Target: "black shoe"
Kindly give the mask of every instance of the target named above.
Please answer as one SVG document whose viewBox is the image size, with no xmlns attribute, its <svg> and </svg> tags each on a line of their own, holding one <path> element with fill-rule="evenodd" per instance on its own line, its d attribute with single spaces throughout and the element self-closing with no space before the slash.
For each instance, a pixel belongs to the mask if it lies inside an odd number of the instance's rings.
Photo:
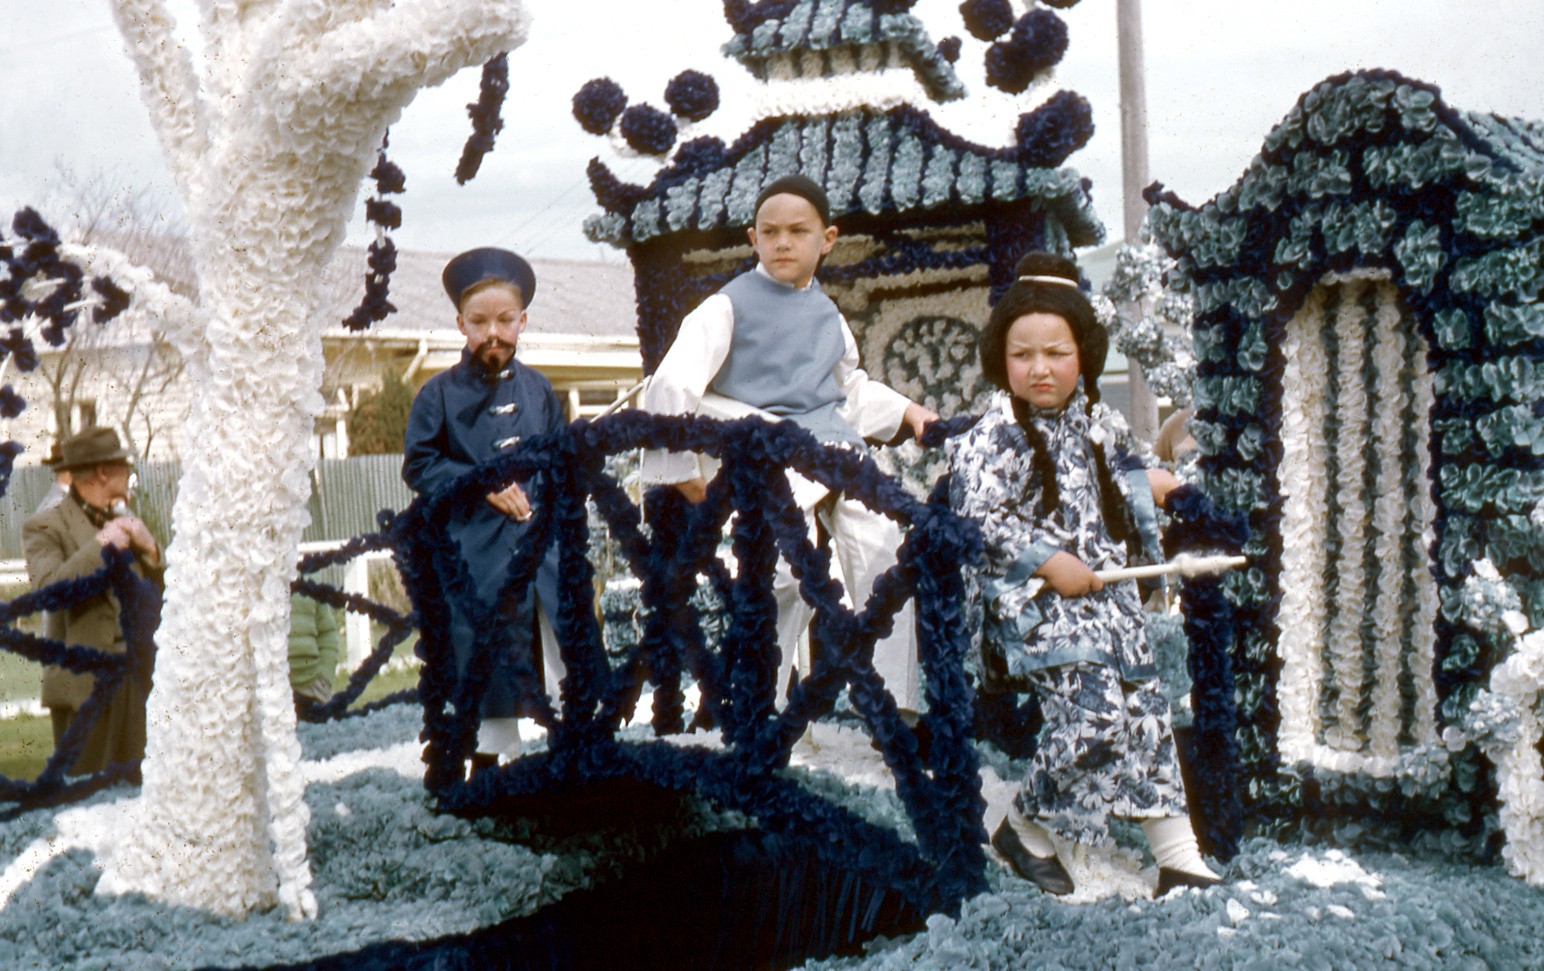
<svg viewBox="0 0 1544 971">
<path fill-rule="evenodd" d="M 1017 875 L 1036 884 L 1043 892 L 1055 895 L 1064 895 L 1073 892 L 1074 886 L 1069 874 L 1054 855 L 1048 858 L 1037 857 L 1025 848 L 1006 818 L 991 836 L 991 846 L 1007 860 Z"/>
<path fill-rule="evenodd" d="M 1203 876 L 1172 868 L 1160 867 L 1158 883 L 1154 893 L 1155 898 L 1162 897 L 1172 890 L 1184 888 L 1207 889 L 1223 882 L 1219 877 Z"/>
</svg>

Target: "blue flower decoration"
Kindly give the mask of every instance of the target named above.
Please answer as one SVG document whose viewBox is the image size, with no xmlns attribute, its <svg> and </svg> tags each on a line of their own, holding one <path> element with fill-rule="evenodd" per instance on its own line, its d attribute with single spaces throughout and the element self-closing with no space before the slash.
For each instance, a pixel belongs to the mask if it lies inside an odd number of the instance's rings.
<svg viewBox="0 0 1544 971">
<path fill-rule="evenodd" d="M 665 91 L 665 99 L 673 114 L 694 122 L 704 120 L 716 110 L 720 102 L 719 88 L 713 77 L 695 70 L 686 70 L 674 77 L 668 84 Z"/>
<path fill-rule="evenodd" d="M 1039 167 L 1053 167 L 1059 165 L 1074 151 L 1086 144 L 1093 132 L 1092 112 L 1087 100 L 1073 92 L 1064 90 L 1055 95 L 1039 108 L 1021 116 L 1016 129 L 1020 157 L 1024 164 Z"/>
<path fill-rule="evenodd" d="M 601 135 L 607 133 L 626 107 L 627 99 L 620 85 L 608 78 L 597 78 L 585 83 L 572 99 L 572 109 L 574 116 L 584 130 L 593 134 Z"/>
<path fill-rule="evenodd" d="M 681 144 L 673 159 L 673 164 L 678 172 L 710 172 L 728 163 L 727 148 L 722 140 L 716 137 L 702 136 Z"/>
<path fill-rule="evenodd" d="M 18 416 L 26 407 L 26 402 L 13 388 L 9 383 L 0 387 L 0 418 L 12 419 Z"/>
<path fill-rule="evenodd" d="M 401 227 L 402 211 L 397 205 L 387 200 L 373 198 L 366 201 L 366 220 L 388 229 L 397 229 Z"/>
<path fill-rule="evenodd" d="M 961 52 L 962 42 L 958 36 L 951 36 L 943 39 L 937 44 L 937 49 L 941 57 L 950 64 L 955 64 L 958 60 Z"/>
<path fill-rule="evenodd" d="M 959 8 L 968 31 L 976 38 L 983 41 L 992 41 L 1009 31 L 1013 27 L 1014 17 L 1013 8 L 1009 0 L 965 0 Z"/>
<path fill-rule="evenodd" d="M 460 185 L 473 179 L 479 170 L 483 157 L 493 149 L 496 137 L 504 125 L 500 112 L 509 88 L 507 52 L 499 54 L 484 65 L 480 85 L 478 101 L 466 107 L 474 129 L 466 142 L 454 176 Z"/>
<path fill-rule="evenodd" d="M 986 78 L 989 84 L 1011 94 L 1016 94 L 1025 90 L 1036 75 L 1056 65 L 1064 56 L 1068 46 L 1068 31 L 1065 23 L 1051 10 L 1036 8 L 1018 20 L 1008 38 L 993 45 L 988 49 L 985 60 Z"/>
<path fill-rule="evenodd" d="M 91 288 L 103 299 L 96 311 L 95 318 L 98 323 L 104 323 L 122 313 L 130 304 L 130 295 L 110 279 L 103 277 L 96 277 L 91 280 Z"/>
<path fill-rule="evenodd" d="M 642 154 L 659 155 L 665 153 L 674 145 L 677 135 L 677 127 L 671 116 L 649 105 L 633 105 L 623 112 L 620 125 L 621 135 L 629 146 Z"/>
</svg>

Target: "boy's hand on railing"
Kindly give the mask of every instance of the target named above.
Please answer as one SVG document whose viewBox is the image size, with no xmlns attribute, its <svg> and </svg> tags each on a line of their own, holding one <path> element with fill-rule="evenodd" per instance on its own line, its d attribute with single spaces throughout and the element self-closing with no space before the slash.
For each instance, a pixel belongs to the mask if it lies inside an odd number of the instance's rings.
<svg viewBox="0 0 1544 971">
<path fill-rule="evenodd" d="M 701 476 L 673 484 L 675 489 L 679 492 L 692 504 L 698 504 L 705 500 L 707 483 Z"/>
<path fill-rule="evenodd" d="M 913 402 L 907 406 L 902 418 L 902 425 L 910 429 L 913 437 L 919 444 L 922 440 L 924 430 L 929 423 L 939 420 L 940 415 L 921 405 Z"/>
</svg>

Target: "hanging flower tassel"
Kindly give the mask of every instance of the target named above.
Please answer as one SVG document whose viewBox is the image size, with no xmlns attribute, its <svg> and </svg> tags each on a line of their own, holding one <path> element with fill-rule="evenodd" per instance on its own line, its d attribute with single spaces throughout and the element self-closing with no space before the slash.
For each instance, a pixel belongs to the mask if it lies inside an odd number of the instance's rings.
<svg viewBox="0 0 1544 971">
<path fill-rule="evenodd" d="M 368 249 L 364 296 L 359 305 L 341 323 L 350 331 L 361 332 L 396 312 L 397 308 L 388 299 L 390 278 L 397 265 L 397 251 L 394 243 L 386 234 L 385 230 L 401 228 L 401 209 L 383 197 L 389 194 L 398 194 L 405 190 L 405 177 L 401 169 L 386 158 L 389 136 L 379 151 L 377 164 L 369 175 L 377 184 L 377 195 L 366 203 L 366 219 L 376 225 L 376 237 Z"/>
<path fill-rule="evenodd" d="M 486 154 L 493 149 L 496 137 L 504 126 L 500 114 L 509 86 L 507 53 L 501 53 L 483 66 L 478 101 L 466 107 L 472 122 L 473 130 L 464 146 L 455 174 L 456 182 L 463 185 L 475 177 Z"/>
</svg>

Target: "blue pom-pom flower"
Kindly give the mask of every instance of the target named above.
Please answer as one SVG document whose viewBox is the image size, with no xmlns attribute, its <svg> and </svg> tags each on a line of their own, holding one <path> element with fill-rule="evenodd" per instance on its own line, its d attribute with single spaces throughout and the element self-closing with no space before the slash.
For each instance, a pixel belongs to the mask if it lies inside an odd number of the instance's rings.
<svg viewBox="0 0 1544 971">
<path fill-rule="evenodd" d="M 959 7 L 967 30 L 976 38 L 983 41 L 994 40 L 1010 30 L 1014 23 L 1013 7 L 1008 0 L 966 0 Z"/>
<path fill-rule="evenodd" d="M 642 154 L 657 155 L 665 153 L 674 145 L 677 135 L 676 124 L 673 117 L 647 104 L 630 106 L 622 115 L 619 132 L 629 146 Z"/>
<path fill-rule="evenodd" d="M 719 107 L 720 95 L 718 86 L 713 76 L 694 70 L 688 70 L 680 73 L 669 82 L 665 91 L 665 99 L 673 114 L 693 122 L 703 121 Z"/>
<path fill-rule="evenodd" d="M 1065 22 L 1049 9 L 1037 8 L 1018 20 L 1008 38 L 993 45 L 987 52 L 985 61 L 986 79 L 989 84 L 1011 94 L 1016 94 L 1025 90 L 1037 74 L 1056 65 L 1065 55 L 1068 45 L 1068 32 Z"/>
<path fill-rule="evenodd" d="M 0 418 L 11 419 L 16 418 L 26 408 L 26 401 L 13 388 L 9 383 L 0 387 Z"/>
<path fill-rule="evenodd" d="M 608 132 L 626 107 L 627 99 L 623 89 L 610 78 L 597 78 L 585 83 L 572 98 L 572 109 L 574 116 L 584 130 L 593 134 L 604 134 Z"/>
<path fill-rule="evenodd" d="M 1016 130 L 1020 160 L 1027 165 L 1037 167 L 1053 167 L 1059 165 L 1073 152 L 1085 145 L 1093 133 L 1092 110 L 1086 99 L 1071 91 L 1060 91 L 1035 111 L 1021 115 Z"/>
</svg>

